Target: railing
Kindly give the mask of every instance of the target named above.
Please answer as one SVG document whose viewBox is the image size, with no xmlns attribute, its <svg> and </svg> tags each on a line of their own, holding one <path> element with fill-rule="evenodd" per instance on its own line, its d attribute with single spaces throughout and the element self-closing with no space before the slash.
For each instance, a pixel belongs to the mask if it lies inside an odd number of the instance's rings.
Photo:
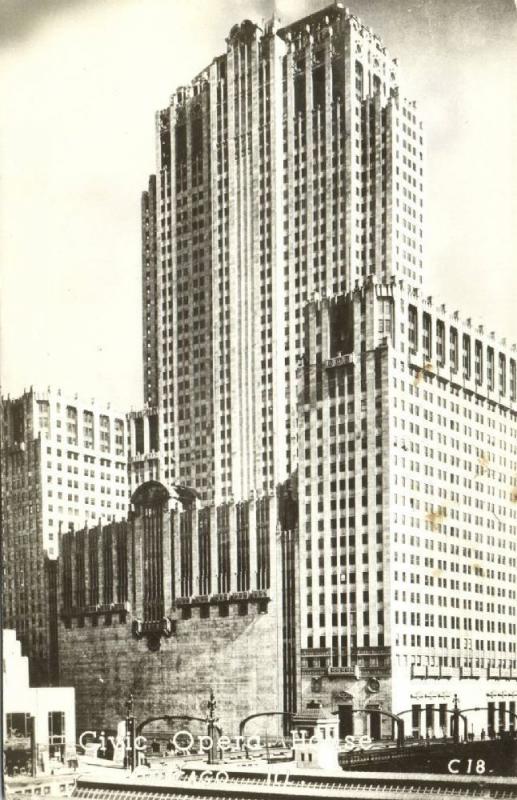
<svg viewBox="0 0 517 800">
<path fill-rule="evenodd" d="M 183 778 L 172 782 L 166 771 L 147 771 L 131 784 L 124 781 L 124 786 L 117 786 L 106 781 L 80 780 L 73 797 L 79 800 L 152 800 L 167 796 L 167 786 L 173 786 L 176 791 L 173 796 L 184 798 L 246 798 L 291 797 L 322 798 L 367 797 L 371 800 L 380 800 L 384 797 L 419 799 L 431 795 L 442 800 L 449 797 L 469 797 L 516 798 L 517 780 L 513 778 L 497 779 L 485 776 L 479 779 L 472 776 L 438 775 L 381 775 L 375 773 L 353 776 L 344 774 L 338 778 L 317 776 L 308 772 L 292 775 L 287 769 L 277 774 L 240 774 L 227 767 L 227 779 L 215 779 L 218 770 L 215 766 L 203 780 L 200 776 L 191 781 L 190 773 Z M 181 796 L 176 793 L 180 786 Z"/>
<path fill-rule="evenodd" d="M 302 657 L 325 657 L 331 655 L 331 648 L 302 648 L 300 652 Z"/>
<path fill-rule="evenodd" d="M 355 353 L 348 353 L 350 354 L 339 355 L 333 358 L 327 359 L 324 364 L 327 369 L 345 365 L 355 364 Z"/>
</svg>

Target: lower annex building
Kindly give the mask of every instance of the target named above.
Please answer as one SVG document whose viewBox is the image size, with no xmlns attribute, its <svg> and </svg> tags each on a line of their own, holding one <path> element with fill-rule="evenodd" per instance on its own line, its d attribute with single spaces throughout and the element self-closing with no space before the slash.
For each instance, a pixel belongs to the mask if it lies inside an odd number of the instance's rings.
<svg viewBox="0 0 517 800">
<path fill-rule="evenodd" d="M 131 693 L 138 724 L 150 717 L 188 715 L 198 718 L 198 722 L 179 721 L 176 728 L 192 727 L 194 735 L 207 732 L 203 722 L 211 689 L 217 698 L 217 713 L 225 733 L 237 733 L 241 720 L 260 711 L 295 711 L 299 686 L 296 656 L 297 607 L 294 590 L 297 560 L 292 498 L 285 491 L 243 502 L 200 508 L 193 493 L 180 488 L 167 489 L 158 481 L 147 481 L 132 494 L 132 511 L 127 520 L 63 534 L 58 587 L 60 676 L 63 683 L 76 687 L 78 730 L 114 730 L 126 714 L 126 702 Z M 171 731 L 171 720 L 164 720 L 144 737 Z M 269 733 L 282 732 L 282 718 L 269 720 Z"/>
</svg>

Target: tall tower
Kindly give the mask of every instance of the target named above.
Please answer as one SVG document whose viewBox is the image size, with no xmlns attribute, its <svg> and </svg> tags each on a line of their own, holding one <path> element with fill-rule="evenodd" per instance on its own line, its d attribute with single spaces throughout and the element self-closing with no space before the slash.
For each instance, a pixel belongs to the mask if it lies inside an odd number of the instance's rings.
<svg viewBox="0 0 517 800">
<path fill-rule="evenodd" d="M 379 38 L 338 3 L 283 28 L 275 18 L 262 29 L 248 20 L 231 28 L 225 51 L 190 83 L 173 93 L 169 107 L 157 113 L 157 171 L 143 197 L 143 252 L 145 401 L 160 408 L 161 480 L 191 484 L 207 502 L 247 498 L 252 491 L 269 492 L 297 468 L 297 364 L 303 352 L 303 308 L 315 294 L 322 296 L 348 291 L 370 274 L 384 281 L 397 274 L 419 287 L 422 273 L 423 171 L 422 129 L 414 105 L 399 96 L 396 63 L 389 57 Z"/>
</svg>

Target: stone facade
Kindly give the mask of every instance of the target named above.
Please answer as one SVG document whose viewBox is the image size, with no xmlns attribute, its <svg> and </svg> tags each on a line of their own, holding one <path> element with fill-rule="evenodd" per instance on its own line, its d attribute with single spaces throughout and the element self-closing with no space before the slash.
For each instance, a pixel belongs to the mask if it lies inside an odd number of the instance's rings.
<svg viewBox="0 0 517 800">
<path fill-rule="evenodd" d="M 299 422 L 300 460 L 299 481 L 300 587 L 302 702 L 316 697 L 334 709 L 344 692 L 357 709 L 370 709 L 368 724 L 371 728 L 374 708 L 403 715 L 406 732 L 416 737 L 448 731 L 456 697 L 459 709 L 481 709 L 468 712 L 469 733 L 515 729 L 517 694 L 511 684 L 517 674 L 517 626 L 515 619 L 516 516 L 517 361 L 515 346 L 452 312 L 402 281 L 368 279 L 348 294 L 322 299 L 307 305 L 305 332 L 306 353 L 299 370 Z M 388 716 L 381 722 L 381 736 L 392 727 Z"/>
<path fill-rule="evenodd" d="M 278 501 L 274 496 L 213 508 L 168 509 L 168 493 L 162 485 L 149 481 L 132 496 L 134 511 L 128 521 L 88 531 L 71 532 L 63 536 L 59 591 L 59 647 L 62 682 L 76 686 L 78 730 L 113 729 L 125 713 L 125 701 L 132 692 L 137 722 L 159 715 L 185 715 L 205 717 L 210 688 L 217 698 L 219 718 L 225 733 L 237 734 L 240 720 L 254 713 L 291 711 L 296 700 L 294 593 L 293 575 L 287 576 L 286 567 L 296 563 L 294 535 L 279 524 Z M 281 717 L 268 721 L 268 732 L 282 729 Z"/>
</svg>

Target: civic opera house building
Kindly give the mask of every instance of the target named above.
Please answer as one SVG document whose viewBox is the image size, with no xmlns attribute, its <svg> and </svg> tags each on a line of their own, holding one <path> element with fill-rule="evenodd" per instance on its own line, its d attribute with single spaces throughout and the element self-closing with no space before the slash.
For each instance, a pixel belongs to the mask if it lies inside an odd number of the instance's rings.
<svg viewBox="0 0 517 800">
<path fill-rule="evenodd" d="M 203 688 L 217 682 L 222 720 L 231 726 L 252 711 L 295 711 L 315 699 L 339 714 L 341 736 L 354 730 L 377 738 L 391 735 L 392 721 L 381 712 L 405 713 L 406 732 L 416 736 L 448 733 L 452 708 L 482 708 L 468 715 L 475 732 L 513 728 L 517 691 L 516 616 L 516 348 L 426 295 L 424 288 L 424 133 L 416 104 L 403 98 L 398 67 L 376 35 L 339 3 L 282 28 L 275 18 L 260 28 L 248 20 L 232 28 L 221 54 L 157 114 L 157 167 L 142 200 L 144 410 L 132 419 L 140 440 L 130 454 L 133 497 L 151 501 L 138 484 L 161 486 L 166 540 L 145 545 L 138 508 L 130 522 L 132 554 L 98 562 L 113 584 L 106 597 L 119 604 L 107 623 L 98 613 L 84 613 L 88 601 L 78 559 L 63 551 L 60 643 L 67 683 L 73 683 L 82 643 L 90 643 L 88 667 L 93 673 L 108 653 L 98 643 L 121 638 L 106 694 L 122 712 L 122 691 L 132 690 L 149 711 L 159 712 L 160 695 L 188 665 L 203 661 Z M 160 559 L 159 607 L 152 610 L 141 568 L 131 571 L 140 557 L 149 565 Z M 173 510 L 174 486 L 195 489 L 196 501 Z M 82 534 L 67 534 L 62 541 L 76 553 Z M 271 583 L 267 597 L 259 564 L 267 561 Z M 146 663 L 146 681 L 138 684 L 138 670 Z M 129 582 L 117 589 L 115 569 Z M 253 663 L 267 670 L 267 687 Z M 290 514 L 277 511 L 289 496 Z M 83 601 L 74 600 L 74 579 Z"/>
</svg>

